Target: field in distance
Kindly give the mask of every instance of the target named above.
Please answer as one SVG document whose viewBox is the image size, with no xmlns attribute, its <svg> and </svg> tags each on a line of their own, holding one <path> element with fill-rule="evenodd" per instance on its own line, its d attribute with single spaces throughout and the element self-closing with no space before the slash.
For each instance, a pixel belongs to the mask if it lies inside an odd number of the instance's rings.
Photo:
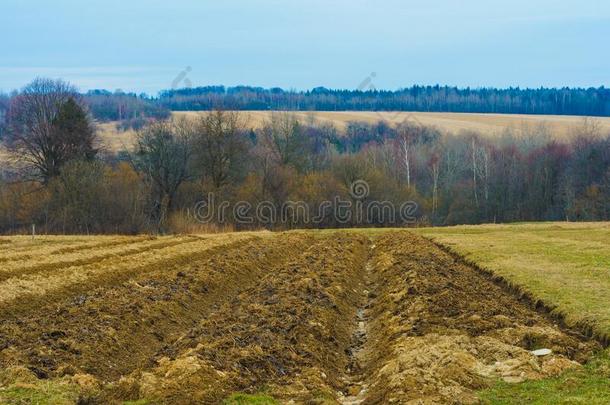
<svg viewBox="0 0 610 405">
<path fill-rule="evenodd" d="M 239 233 L 210 235 L 144 236 L 98 236 L 0 237 L 0 403 L 147 403 L 317 403 L 356 404 L 419 401 L 430 403 L 522 402 L 559 403 L 574 399 L 584 403 L 607 403 L 610 361 L 598 341 L 584 334 L 579 316 L 585 317 L 599 338 L 608 330 L 608 285 L 610 224 L 545 224 L 479 226 L 413 230 L 375 229 Z M 554 318 L 540 312 L 482 272 L 417 233 L 430 237 L 512 282 L 565 313 L 570 327 L 559 326 Z"/>
<path fill-rule="evenodd" d="M 497 136 L 510 129 L 516 134 L 533 133 L 543 127 L 549 136 L 554 139 L 563 140 L 569 139 L 583 124 L 586 117 L 574 116 L 527 115 L 491 114 L 402 112 L 378 112 L 367 111 L 363 112 L 288 112 L 306 124 L 314 120 L 321 123 L 332 123 L 342 132 L 349 121 L 360 121 L 374 124 L 381 120 L 394 125 L 401 122 L 411 122 L 419 125 L 434 126 L 443 131 L 450 133 L 458 133 L 462 131 L 475 131 L 485 136 Z M 102 147 L 107 150 L 113 152 L 132 149 L 135 141 L 136 132 L 132 130 L 123 131 L 117 129 L 117 122 L 98 123 L 99 134 Z M 258 129 L 271 119 L 273 111 L 242 111 L 247 128 Z M 610 133 L 610 117 L 591 117 L 591 121 L 597 124 L 602 134 Z M 173 112 L 174 117 L 195 117 L 206 112 L 187 111 L 189 112 Z M 3 153 L 0 145 L 0 161 L 7 158 Z"/>
<path fill-rule="evenodd" d="M 400 112 L 348 111 L 335 112 L 323 111 L 314 112 L 289 112 L 304 122 L 314 119 L 320 122 L 332 123 L 339 129 L 344 129 L 347 123 L 351 121 L 361 121 L 369 123 L 375 123 L 379 121 L 385 121 L 391 124 L 406 122 L 436 127 L 443 131 L 456 133 L 462 131 L 477 131 L 484 135 L 496 136 L 508 129 L 512 129 L 518 134 L 524 131 L 533 131 L 542 125 L 548 129 L 548 134 L 559 139 L 569 138 L 583 123 L 584 117 L 578 116 L 538 115 L 486 114 L 468 113 Z M 273 111 L 243 111 L 244 115 L 248 117 L 249 125 L 254 128 L 260 127 L 271 118 Z M 590 119 L 598 122 L 602 133 L 610 133 L 610 117 L 595 117 Z M 192 116 L 201 112 L 173 112 L 177 116 Z"/>
<path fill-rule="evenodd" d="M 372 124 L 380 121 L 384 121 L 394 125 L 403 122 L 411 122 L 419 125 L 432 126 L 449 133 L 458 133 L 462 131 L 474 131 L 486 136 L 497 136 L 508 130 L 512 130 L 515 134 L 534 133 L 543 127 L 550 137 L 559 140 L 569 139 L 583 124 L 586 117 L 576 116 L 489 114 L 458 113 L 396 112 L 381 112 L 365 111 L 343 112 L 289 112 L 306 124 L 314 120 L 321 123 L 331 123 L 340 130 L 344 130 L 349 121 L 360 121 Z M 117 129 L 117 122 L 98 123 L 99 134 L 102 147 L 107 150 L 112 151 L 131 150 L 134 144 L 136 132 L 132 130 L 123 131 Z M 273 111 L 242 111 L 247 128 L 258 129 L 271 119 Z M 595 122 L 602 134 L 610 134 L 610 117 L 588 117 L 590 121 Z M 173 112 L 174 117 L 194 117 L 206 112 L 186 111 L 188 112 Z M 0 161 L 6 161 L 7 155 L 0 144 Z"/>
</svg>

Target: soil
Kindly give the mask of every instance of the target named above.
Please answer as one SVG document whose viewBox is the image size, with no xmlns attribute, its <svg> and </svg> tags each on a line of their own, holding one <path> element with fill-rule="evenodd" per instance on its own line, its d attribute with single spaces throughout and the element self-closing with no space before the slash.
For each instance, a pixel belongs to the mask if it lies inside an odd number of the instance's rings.
<svg viewBox="0 0 610 405">
<path fill-rule="evenodd" d="M 25 301 L 24 307 L 2 312 L 2 322 L 0 326 L 0 368 L 12 365 L 25 365 L 42 379 L 77 374 L 90 374 L 104 381 L 111 381 L 135 369 L 150 366 L 152 355 L 161 348 L 171 343 L 215 306 L 234 295 L 261 276 L 267 266 L 282 260 L 284 255 L 306 248 L 309 238 L 288 236 L 272 244 L 261 238 L 206 250 L 188 260 L 165 263 L 128 279 L 85 291 L 77 289 L 62 292 L 62 297 L 34 309 Z"/>
<path fill-rule="evenodd" d="M 475 391 L 485 387 L 497 379 L 513 383 L 556 375 L 569 368 L 580 366 L 599 345 L 576 333 L 562 330 L 543 315 L 530 308 L 475 269 L 456 260 L 427 240 L 410 233 L 397 233 L 383 236 L 376 243 L 373 261 L 375 282 L 373 297 L 367 381 L 371 382 L 366 398 L 366 404 L 387 403 L 477 403 Z M 552 355 L 539 357 L 529 351 L 541 348 L 552 349 Z"/>
<path fill-rule="evenodd" d="M 474 269 L 447 254 L 427 240 L 406 231 L 387 233 L 372 241 L 357 232 L 322 233 L 292 232 L 252 238 L 218 246 L 178 260 L 164 260 L 142 272 L 135 272 L 89 289 L 66 289 L 43 305 L 13 304 L 10 309 L 0 309 L 0 377 L 0 388 L 20 379 L 67 380 L 80 387 L 83 402 L 105 404 L 145 398 L 155 403 L 180 404 L 220 403 L 234 392 L 257 393 L 262 391 L 285 403 L 336 403 L 348 405 L 394 403 L 477 403 L 476 391 L 501 379 L 511 383 L 551 376 L 584 363 L 599 345 L 572 331 L 564 330 Z M 551 354 L 536 356 L 530 351 L 550 348 Z"/>
</svg>

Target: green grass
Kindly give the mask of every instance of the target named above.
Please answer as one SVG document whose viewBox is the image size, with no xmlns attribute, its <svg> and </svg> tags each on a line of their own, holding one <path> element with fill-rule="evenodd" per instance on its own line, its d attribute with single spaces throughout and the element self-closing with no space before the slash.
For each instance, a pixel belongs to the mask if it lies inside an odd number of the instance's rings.
<svg viewBox="0 0 610 405">
<path fill-rule="evenodd" d="M 480 392 L 479 395 L 484 403 L 495 404 L 601 404 L 610 404 L 610 354 L 607 350 L 581 369 L 567 372 L 558 377 L 536 381 L 529 381 L 518 384 L 499 383 L 490 389 Z"/>
<path fill-rule="evenodd" d="M 256 394 L 252 395 L 239 393 L 232 395 L 228 398 L 223 401 L 223 405 L 276 405 L 280 403 L 268 395 L 262 394 Z"/>
<path fill-rule="evenodd" d="M 600 336 L 610 336 L 610 252 L 610 223 L 547 223 L 533 224 L 465 226 L 442 228 L 422 228 L 415 231 L 445 245 L 480 266 L 494 272 L 551 306 L 556 306 L 556 311 L 564 315 L 567 325 L 574 325 L 584 321 L 594 327 L 594 331 Z"/>
<path fill-rule="evenodd" d="M 71 405 L 77 403 L 79 396 L 79 392 L 74 386 L 50 381 L 41 381 L 34 384 L 16 384 L 0 390 L 0 403 L 3 404 L 19 405 L 23 404 L 34 405 Z"/>
</svg>

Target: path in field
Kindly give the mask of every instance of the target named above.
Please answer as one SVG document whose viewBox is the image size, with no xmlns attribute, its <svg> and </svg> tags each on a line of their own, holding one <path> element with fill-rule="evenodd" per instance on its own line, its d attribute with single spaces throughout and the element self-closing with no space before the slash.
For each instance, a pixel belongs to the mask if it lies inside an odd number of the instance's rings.
<svg viewBox="0 0 610 405">
<path fill-rule="evenodd" d="M 346 393 L 339 391 L 340 394 L 338 398 L 339 403 L 343 405 L 357 405 L 362 404 L 365 400 L 368 387 L 365 373 L 367 353 L 365 349 L 368 345 L 368 336 L 370 309 L 372 302 L 370 289 L 372 288 L 372 274 L 373 266 L 369 258 L 366 264 L 365 281 L 365 289 L 362 291 L 363 295 L 362 306 L 358 308 L 356 315 L 355 328 L 352 346 L 349 351 L 350 357 L 350 363 L 347 369 L 347 375 L 345 379 L 347 386 Z M 375 245 L 371 244 L 371 250 L 375 248 Z"/>
</svg>

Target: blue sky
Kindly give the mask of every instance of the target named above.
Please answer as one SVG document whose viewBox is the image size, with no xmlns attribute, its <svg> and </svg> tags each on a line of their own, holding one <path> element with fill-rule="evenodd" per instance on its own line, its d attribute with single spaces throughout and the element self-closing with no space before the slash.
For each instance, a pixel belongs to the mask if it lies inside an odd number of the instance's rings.
<svg viewBox="0 0 610 405">
<path fill-rule="evenodd" d="M 0 6 L 0 90 L 7 91 L 21 87 L 36 76 L 63 77 L 85 90 L 93 88 L 119 89 L 152 93 L 171 87 L 174 80 L 187 66 L 192 68 L 187 77 L 194 86 L 213 84 L 236 85 L 240 84 L 301 89 L 323 86 L 334 88 L 355 88 L 374 71 L 373 85 L 378 88 L 394 89 L 415 84 L 445 84 L 461 86 L 533 87 L 546 86 L 610 86 L 610 2 L 584 0 L 448 1 L 351 0 L 326 1 L 235 0 L 231 1 L 185 0 L 164 1 L 156 0 L 3 0 Z"/>
</svg>

